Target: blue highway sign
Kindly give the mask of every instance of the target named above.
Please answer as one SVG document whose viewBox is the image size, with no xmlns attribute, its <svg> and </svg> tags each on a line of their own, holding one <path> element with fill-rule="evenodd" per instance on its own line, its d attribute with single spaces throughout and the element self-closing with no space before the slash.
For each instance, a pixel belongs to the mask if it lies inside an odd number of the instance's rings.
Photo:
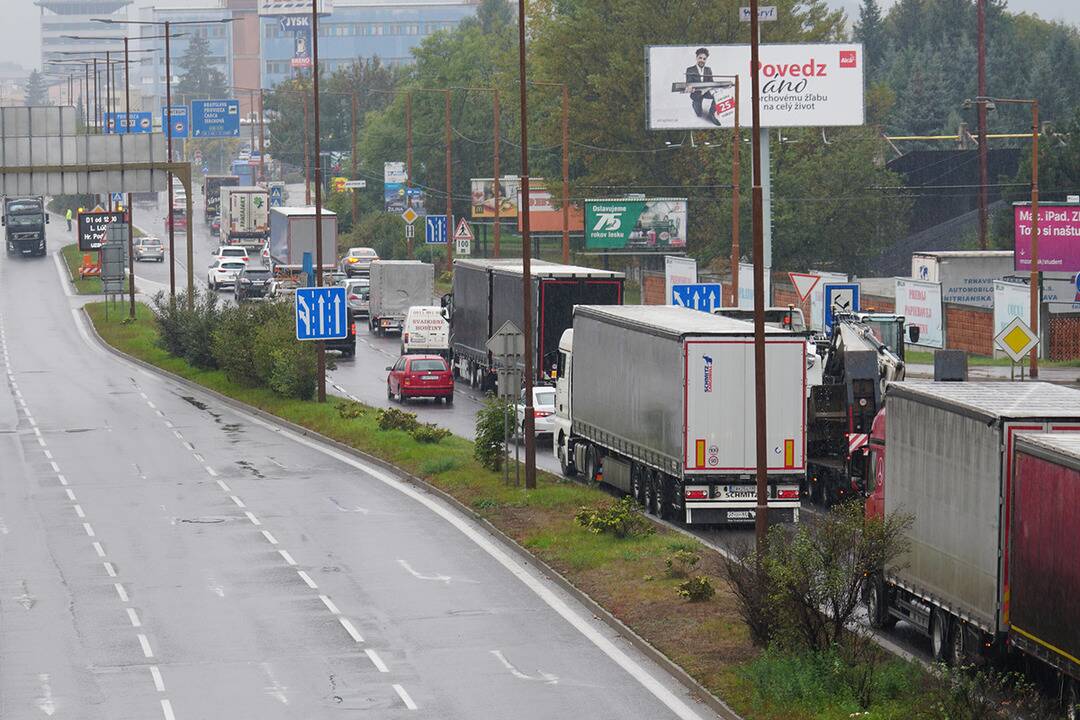
<svg viewBox="0 0 1080 720">
<path fill-rule="evenodd" d="M 189 134 L 189 115 L 187 106 L 173 106 L 170 113 L 167 108 L 163 106 L 161 114 L 162 120 L 162 126 L 169 135 L 174 138 L 186 138 Z"/>
<path fill-rule="evenodd" d="M 316 340 L 345 339 L 349 333 L 348 312 L 345 288 L 341 285 L 331 287 L 318 287 L 296 288 L 295 296 L 296 336 L 298 340 Z"/>
<path fill-rule="evenodd" d="M 153 121 L 151 112 L 133 112 L 129 115 L 119 112 L 106 112 L 105 121 L 107 132 L 115 134 L 138 133 L 150 133 L 153 129 Z"/>
<path fill-rule="evenodd" d="M 831 332 L 833 321 L 834 313 L 843 313 L 858 312 L 860 308 L 860 285 L 855 283 L 824 284 L 823 292 L 824 296 L 824 324 L 826 332 Z"/>
<path fill-rule="evenodd" d="M 270 207 L 281 207 L 285 205 L 284 192 L 285 189 L 283 184 L 271 184 L 269 187 L 269 203 Z"/>
<path fill-rule="evenodd" d="M 695 284 L 678 284 L 672 285 L 672 293 L 671 304 L 712 313 L 714 309 L 721 307 L 722 301 L 722 285 L 718 283 L 699 283 Z"/>
<path fill-rule="evenodd" d="M 425 225 L 425 240 L 426 244 L 447 244 L 448 240 L 448 220 L 446 215 L 427 215 Z"/>
<path fill-rule="evenodd" d="M 124 203 L 124 196 L 122 192 L 112 192 L 111 195 L 111 201 L 113 205 L 120 204 Z"/>
<path fill-rule="evenodd" d="M 221 100 L 193 100 L 191 106 L 191 131 L 192 137 L 240 137 L 240 124 L 239 101 L 230 99 Z"/>
</svg>

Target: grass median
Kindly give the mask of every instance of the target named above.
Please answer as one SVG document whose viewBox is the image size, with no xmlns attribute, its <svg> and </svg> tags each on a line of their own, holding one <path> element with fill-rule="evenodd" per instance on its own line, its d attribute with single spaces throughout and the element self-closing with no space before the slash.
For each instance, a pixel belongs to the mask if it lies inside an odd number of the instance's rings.
<svg viewBox="0 0 1080 720">
<path fill-rule="evenodd" d="M 83 254 L 79 249 L 77 244 L 71 244 L 63 247 L 61 253 L 74 287 L 78 294 L 102 294 L 103 286 L 100 277 L 79 278 L 79 268 L 82 264 Z"/>
<path fill-rule="evenodd" d="M 613 498 L 602 490 L 539 472 L 537 489 L 530 491 L 504 484 L 501 472 L 488 471 L 473 458 L 473 442 L 452 435 L 435 444 L 420 442 L 404 431 L 379 429 L 376 410 L 333 397 L 325 404 L 283 398 L 267 389 L 244 387 L 229 381 L 221 370 L 200 370 L 160 348 L 152 309 L 138 303 L 135 321 L 105 316 L 103 303 L 91 303 L 85 308 L 101 337 L 116 349 L 204 386 L 387 461 L 454 496 L 555 569 L 745 717 L 756 720 L 845 719 L 860 709 L 838 681 L 829 677 L 829 664 L 820 658 L 764 653 L 753 645 L 728 588 L 720 556 L 691 539 L 662 527 L 653 533 L 621 539 L 589 531 L 574 519 L 580 508 L 611 505 Z M 889 661 L 883 700 L 865 717 L 884 718 L 919 717 L 912 709 L 918 700 L 920 671 L 909 663 Z M 685 578 L 671 572 L 670 561 L 688 554 L 699 558 L 692 575 L 708 577 L 717 591 L 713 597 L 697 603 L 683 598 L 676 591 Z M 358 411 L 358 417 L 345 417 L 339 408 Z"/>
</svg>

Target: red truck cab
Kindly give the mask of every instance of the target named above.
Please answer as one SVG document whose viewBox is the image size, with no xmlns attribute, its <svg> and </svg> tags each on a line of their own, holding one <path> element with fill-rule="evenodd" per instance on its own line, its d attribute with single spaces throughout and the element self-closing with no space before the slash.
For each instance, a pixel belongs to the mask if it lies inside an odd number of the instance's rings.
<svg viewBox="0 0 1080 720">
<path fill-rule="evenodd" d="M 884 502 L 886 455 L 886 409 L 883 407 L 874 418 L 872 425 L 868 443 L 861 450 L 868 455 L 863 465 L 865 475 L 864 482 L 865 491 L 867 495 L 865 503 L 865 517 L 870 518 L 884 519 Z"/>
</svg>

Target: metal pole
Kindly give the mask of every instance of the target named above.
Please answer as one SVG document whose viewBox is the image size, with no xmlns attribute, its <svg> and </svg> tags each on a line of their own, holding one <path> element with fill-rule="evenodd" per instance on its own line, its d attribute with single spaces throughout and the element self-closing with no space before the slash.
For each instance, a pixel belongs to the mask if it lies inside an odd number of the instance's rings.
<svg viewBox="0 0 1080 720">
<path fill-rule="evenodd" d="M 166 135 L 168 160 L 171 164 L 174 160 L 172 138 L 173 136 L 171 117 L 171 62 L 170 35 L 170 22 L 165 20 L 165 60 L 166 106 L 169 119 L 169 127 Z M 175 266 L 175 231 L 172 220 L 172 208 L 174 200 L 173 187 L 173 175 L 170 171 L 167 176 L 168 188 L 168 196 L 167 219 L 169 238 L 169 262 L 170 298 L 175 299 L 176 289 Z M 193 220 L 189 215 L 188 224 Z"/>
<path fill-rule="evenodd" d="M 1031 200 L 1032 222 L 1030 290 L 1030 316 L 1032 332 L 1038 337 L 1039 333 L 1040 288 L 1039 255 L 1039 147 L 1039 104 L 1037 98 L 1031 102 L 1032 114 L 1032 155 Z M 1030 352 L 1030 379 L 1037 379 L 1039 375 L 1039 348 L 1037 344 Z M 985 102 L 981 104 L 985 108 Z"/>
<path fill-rule="evenodd" d="M 500 195 L 500 147 L 501 143 L 500 128 L 500 100 L 498 88 L 494 88 L 493 113 L 493 161 L 495 212 L 494 225 L 494 258 L 500 257 L 500 249 L 501 225 L 499 217 Z"/>
<path fill-rule="evenodd" d="M 750 0 L 751 46 L 750 72 L 752 87 L 752 166 L 753 170 L 752 203 L 753 215 L 754 331 L 755 401 L 756 492 L 755 534 L 758 559 L 764 557 L 767 541 L 767 499 L 768 485 L 767 481 L 766 394 L 764 326 L 764 230 L 762 173 L 762 137 L 760 119 L 760 97 L 758 17 L 758 0 Z"/>
<path fill-rule="evenodd" d="M 254 152 L 256 147 L 255 138 L 254 105 L 254 89 L 249 90 L 249 106 L 250 142 L 251 152 Z"/>
<path fill-rule="evenodd" d="M 411 197 L 412 181 L 412 95 L 411 91 L 406 93 L 405 106 L 406 138 L 406 169 L 407 173 L 406 182 L 406 201 L 407 207 L 411 207 L 412 203 Z M 413 238 L 410 234 L 406 239 L 407 249 L 407 259 L 413 259 Z"/>
<path fill-rule="evenodd" d="M 454 242 L 453 237 L 454 229 L 452 199 L 452 174 L 451 99 L 450 90 L 446 89 L 444 93 L 445 137 L 446 191 L 446 206 L 445 210 L 447 218 L 447 269 L 451 269 L 453 261 Z"/>
<path fill-rule="evenodd" d="M 563 222 L 562 235 L 562 264 L 569 264 L 570 245 L 569 240 L 569 93 L 567 84 L 562 83 L 562 178 L 563 182 L 562 203 L 562 218 Z M 528 215 L 529 209 L 527 205 L 524 210 Z"/>
<path fill-rule="evenodd" d="M 94 113 L 95 123 L 97 126 L 100 134 L 101 125 L 100 104 L 99 79 L 100 81 L 97 64 L 97 58 L 93 58 L 94 76 Z"/>
<path fill-rule="evenodd" d="M 264 110 L 264 90 L 260 87 L 259 94 L 259 130 L 260 134 L 259 143 L 260 158 L 259 167 L 259 180 L 266 183 L 265 164 L 265 133 Z"/>
<path fill-rule="evenodd" d="M 525 350 L 524 366 L 524 392 L 525 398 L 523 440 L 526 444 L 525 461 L 525 488 L 536 488 L 535 427 L 533 399 L 534 361 L 532 288 L 531 277 L 530 214 L 526 211 L 522 216 L 522 260 L 523 330 Z M 528 162 L 526 44 L 525 20 L 526 16 L 525 0 L 518 0 L 519 70 L 519 86 L 521 149 L 521 206 L 529 208 L 529 175 Z"/>
<path fill-rule="evenodd" d="M 194 308 L 194 268 L 193 245 L 193 225 L 192 221 L 193 203 L 193 184 L 190 163 L 187 168 L 185 189 L 186 205 L 186 235 L 187 245 L 186 250 L 187 272 L 187 306 L 190 311 Z M 171 212 L 173 208 L 169 208 L 171 222 L 172 219 Z"/>
<path fill-rule="evenodd" d="M 358 100 L 356 92 L 352 91 L 352 98 L 351 129 L 352 130 L 351 147 L 351 174 L 353 180 L 357 179 L 357 128 Z M 352 221 L 354 228 L 359 221 L 359 205 L 358 200 L 359 196 L 358 191 L 354 189 L 352 192 Z"/>
<path fill-rule="evenodd" d="M 738 307 L 739 291 L 740 235 L 740 182 L 741 174 L 740 157 L 741 133 L 739 115 L 740 101 L 739 76 L 735 75 L 734 83 L 735 101 L 734 114 L 733 157 L 732 180 L 732 243 L 731 252 L 732 292 L 731 299 L 732 307 Z"/>
<path fill-rule="evenodd" d="M 981 250 L 986 250 L 988 245 L 988 172 L 987 121 L 987 110 L 985 101 L 977 104 L 978 136 L 978 149 L 980 180 L 979 193 L 979 245 Z M 987 97 L 986 78 L 985 0 L 977 0 L 977 53 L 978 97 Z"/>
<path fill-rule="evenodd" d="M 108 51 L 106 51 L 107 66 L 106 70 L 109 78 L 109 100 L 114 124 L 113 129 L 114 134 L 118 129 L 116 87 L 115 66 L 111 59 Z"/>
<path fill-rule="evenodd" d="M 315 194 L 316 288 L 322 286 L 323 261 L 322 234 L 322 208 L 320 138 L 318 23 L 317 0 L 312 0 L 312 59 L 314 130 Z M 321 339 L 317 343 L 317 402 L 322 403 L 326 402 L 326 380 L 325 343 Z"/>
<path fill-rule="evenodd" d="M 132 193 L 128 192 L 127 197 L 128 235 L 128 267 L 129 275 L 128 279 L 129 291 L 129 318 L 134 320 L 136 314 L 135 303 L 135 293 L 133 245 L 133 216 Z M 124 40 L 125 92 L 125 116 L 126 132 L 131 133 L 130 82 L 129 45 L 129 38 L 125 35 Z"/>
<path fill-rule="evenodd" d="M 311 205 L 311 190 L 310 167 L 309 137 L 308 128 L 308 107 L 306 102 L 303 102 L 304 128 L 303 132 L 304 138 L 304 157 L 305 179 L 305 205 Z"/>
<path fill-rule="evenodd" d="M 89 89 L 90 85 L 89 80 L 89 63 L 84 64 L 84 72 L 83 98 L 85 105 L 85 111 L 84 120 L 86 128 L 90 128 L 92 125 L 90 114 L 90 106 Z"/>
</svg>

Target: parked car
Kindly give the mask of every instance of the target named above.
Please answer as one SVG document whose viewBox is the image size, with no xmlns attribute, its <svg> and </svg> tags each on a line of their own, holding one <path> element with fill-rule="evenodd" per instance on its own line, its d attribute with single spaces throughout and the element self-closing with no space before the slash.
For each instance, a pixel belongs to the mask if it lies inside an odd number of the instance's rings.
<svg viewBox="0 0 1080 720">
<path fill-rule="evenodd" d="M 234 295 L 237 302 L 250 298 L 268 298 L 271 285 L 272 275 L 270 269 L 245 265 L 243 270 L 238 275 L 234 287 Z"/>
<path fill-rule="evenodd" d="M 544 385 L 534 385 L 533 390 L 534 435 L 539 436 L 543 435 L 552 436 L 554 429 L 556 394 L 555 388 Z M 516 425 L 519 439 L 524 438 L 525 414 L 525 392 L 523 389 L 516 404 Z"/>
<path fill-rule="evenodd" d="M 164 261 L 164 246 L 161 240 L 154 236 L 145 236 L 133 239 L 134 253 L 134 260 L 138 261 L 151 260 L 162 262 Z"/>
<path fill-rule="evenodd" d="M 216 290 L 223 286 L 235 286 L 237 278 L 241 271 L 245 269 L 246 265 L 242 260 L 231 259 L 215 259 L 209 268 L 207 280 L 207 284 L 211 290 Z"/>
<path fill-rule="evenodd" d="M 367 247 L 350 248 L 339 264 L 340 271 L 350 277 L 369 274 L 371 262 L 380 258 L 377 253 L 373 248 Z"/>
<path fill-rule="evenodd" d="M 224 245 L 219 247 L 215 253 L 215 259 L 222 260 L 239 260 L 245 263 L 249 262 L 249 256 L 247 250 L 242 246 L 236 246 Z"/>
<path fill-rule="evenodd" d="M 453 403 L 454 380 L 447 361 L 438 355 L 402 355 L 393 366 L 387 367 L 387 395 L 389 399 L 396 399 L 403 404 L 413 397 L 430 397 L 437 400 L 441 398 L 448 405 Z"/>
<path fill-rule="evenodd" d="M 345 287 L 347 295 L 347 301 L 349 309 L 358 315 L 366 317 L 369 313 L 370 286 L 368 278 L 356 278 L 354 279 L 346 279 L 340 280 L 337 284 Z"/>
</svg>

